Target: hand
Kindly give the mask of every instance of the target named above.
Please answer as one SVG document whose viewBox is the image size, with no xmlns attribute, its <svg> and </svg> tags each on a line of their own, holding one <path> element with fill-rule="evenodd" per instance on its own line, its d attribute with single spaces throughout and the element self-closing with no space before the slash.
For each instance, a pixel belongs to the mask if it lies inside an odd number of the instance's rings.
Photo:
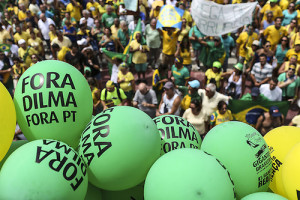
<svg viewBox="0 0 300 200">
<path fill-rule="evenodd" d="M 255 82 L 255 86 L 258 87 L 262 84 Z"/>
<path fill-rule="evenodd" d="M 144 107 L 148 107 L 149 104 L 145 102 L 142 102 L 142 104 Z"/>
<path fill-rule="evenodd" d="M 168 81 L 168 79 L 166 78 L 160 81 L 163 83 L 169 82 Z"/>
<path fill-rule="evenodd" d="M 289 84 L 290 84 L 294 82 L 296 80 L 294 79 L 289 79 L 285 82 Z"/>
<path fill-rule="evenodd" d="M 156 116 L 161 116 L 161 115 L 157 109 L 156 112 Z"/>
<path fill-rule="evenodd" d="M 91 65 L 93 65 L 92 59 L 91 61 L 89 58 L 88 63 Z"/>
<path fill-rule="evenodd" d="M 174 76 L 173 78 L 172 76 L 171 79 L 174 83 L 175 79 Z"/>
</svg>

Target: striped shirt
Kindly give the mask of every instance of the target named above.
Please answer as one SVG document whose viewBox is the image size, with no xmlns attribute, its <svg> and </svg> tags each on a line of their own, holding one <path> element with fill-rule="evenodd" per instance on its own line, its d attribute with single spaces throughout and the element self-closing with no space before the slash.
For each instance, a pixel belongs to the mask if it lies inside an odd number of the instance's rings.
<svg viewBox="0 0 300 200">
<path fill-rule="evenodd" d="M 270 64 L 266 63 L 263 67 L 262 69 L 261 67 L 261 63 L 259 62 L 257 63 L 255 63 L 251 71 L 251 74 L 253 74 L 255 78 L 258 83 L 262 82 L 263 80 L 270 77 L 271 79 L 272 75 L 273 68 Z"/>
</svg>

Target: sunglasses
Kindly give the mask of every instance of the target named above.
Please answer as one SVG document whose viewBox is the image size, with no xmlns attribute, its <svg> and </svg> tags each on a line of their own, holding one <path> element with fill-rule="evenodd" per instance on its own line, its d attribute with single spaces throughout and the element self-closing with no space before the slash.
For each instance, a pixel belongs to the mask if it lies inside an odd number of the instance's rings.
<svg viewBox="0 0 300 200">
<path fill-rule="evenodd" d="M 291 68 L 288 69 L 294 71 L 296 70 L 292 68 Z"/>
<path fill-rule="evenodd" d="M 286 40 L 281 40 L 286 42 L 288 41 Z"/>
<path fill-rule="evenodd" d="M 271 47 L 271 45 L 266 45 L 266 47 Z"/>
</svg>

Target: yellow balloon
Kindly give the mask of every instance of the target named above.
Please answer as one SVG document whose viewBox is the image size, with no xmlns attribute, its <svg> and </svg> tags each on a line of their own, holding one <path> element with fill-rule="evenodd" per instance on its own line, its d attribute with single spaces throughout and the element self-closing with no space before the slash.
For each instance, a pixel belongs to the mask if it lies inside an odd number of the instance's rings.
<svg viewBox="0 0 300 200">
<path fill-rule="evenodd" d="M 291 149 L 284 160 L 284 164 L 282 168 L 282 179 L 285 191 L 289 200 L 298 200 L 298 194 L 300 197 L 300 143 L 298 143 Z"/>
<path fill-rule="evenodd" d="M 4 85 L 0 82 L 0 133 L 0 161 L 3 159 L 7 152 L 10 147 L 11 143 L 12 143 L 15 131 L 16 123 L 16 114 L 14 104 L 12 99 L 9 93 Z"/>
<path fill-rule="evenodd" d="M 285 197 L 288 197 L 285 193 L 282 181 L 282 167 L 284 163 L 284 158 L 285 158 L 287 154 L 294 145 L 300 142 L 300 128 L 291 126 L 283 126 L 272 130 L 265 135 L 264 138 L 269 147 L 271 155 L 272 163 L 272 171 L 270 179 L 271 179 L 270 184 L 270 188 L 273 192 Z"/>
</svg>

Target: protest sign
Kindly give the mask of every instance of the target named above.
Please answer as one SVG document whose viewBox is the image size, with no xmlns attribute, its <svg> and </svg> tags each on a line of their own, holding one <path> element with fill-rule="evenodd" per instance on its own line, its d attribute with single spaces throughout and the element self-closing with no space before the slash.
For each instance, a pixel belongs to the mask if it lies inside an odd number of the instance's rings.
<svg viewBox="0 0 300 200">
<path fill-rule="evenodd" d="M 125 8 L 128 10 L 136 12 L 137 10 L 138 0 L 124 0 Z"/>
<path fill-rule="evenodd" d="M 174 7 L 171 5 L 166 5 L 161 8 L 157 23 L 156 28 L 169 27 L 177 28 L 180 29 L 182 23 L 181 18 L 184 13 L 184 10 Z"/>
</svg>

